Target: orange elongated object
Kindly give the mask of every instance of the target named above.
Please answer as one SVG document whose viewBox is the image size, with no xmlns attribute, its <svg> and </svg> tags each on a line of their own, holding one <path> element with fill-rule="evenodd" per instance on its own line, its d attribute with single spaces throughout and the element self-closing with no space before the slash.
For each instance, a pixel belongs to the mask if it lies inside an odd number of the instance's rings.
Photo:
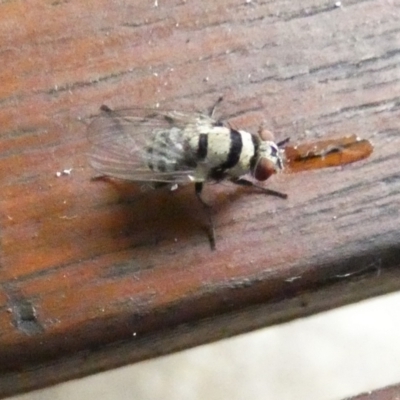
<svg viewBox="0 0 400 400">
<path fill-rule="evenodd" d="M 362 139 L 355 135 L 352 135 L 334 139 L 329 139 L 300 144 L 295 146 L 287 145 L 284 149 L 284 154 L 286 171 L 291 172 L 298 172 L 310 170 L 344 165 L 351 163 L 367 158 L 373 152 L 373 147 L 370 141 Z"/>
</svg>

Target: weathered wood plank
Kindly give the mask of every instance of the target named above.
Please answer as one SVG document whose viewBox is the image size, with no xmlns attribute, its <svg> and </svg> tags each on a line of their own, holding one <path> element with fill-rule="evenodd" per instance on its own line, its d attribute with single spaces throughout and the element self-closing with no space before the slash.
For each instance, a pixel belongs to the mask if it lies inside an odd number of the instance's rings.
<svg viewBox="0 0 400 400">
<path fill-rule="evenodd" d="M 0 82 L 0 394 L 4 396 L 177 350 L 309 314 L 399 288 L 400 166 L 399 106 L 400 96 L 400 8 L 391 2 L 349 1 L 338 7 L 331 1 L 199 2 L 161 2 L 157 8 L 150 2 L 50 2 L 37 0 L 28 4 L 14 0 L 0 3 Z M 262 122 L 280 138 L 290 137 L 295 141 L 355 133 L 374 142 L 375 150 L 368 160 L 349 166 L 294 175 L 276 175 L 268 186 L 290 194 L 286 201 L 223 185 L 212 185 L 205 190 L 208 201 L 214 205 L 218 250 L 211 253 L 205 232 L 207 221 L 189 186 L 177 191 L 142 192 L 138 186 L 123 182 L 93 182 L 86 158 L 85 120 L 104 103 L 114 107 L 167 105 L 187 109 L 207 110 L 221 94 L 226 99 L 217 112 L 236 126 L 254 131 Z M 56 172 L 72 168 L 71 175 L 56 176 Z"/>
<path fill-rule="evenodd" d="M 396 400 L 399 398 L 400 394 L 400 385 L 395 385 L 397 386 L 392 386 L 366 393 L 364 393 L 354 397 L 346 399 L 347 400 Z"/>
</svg>

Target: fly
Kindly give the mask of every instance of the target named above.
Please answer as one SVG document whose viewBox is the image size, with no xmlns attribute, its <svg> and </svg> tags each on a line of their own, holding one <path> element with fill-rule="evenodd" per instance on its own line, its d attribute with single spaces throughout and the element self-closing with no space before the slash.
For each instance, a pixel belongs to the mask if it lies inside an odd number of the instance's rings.
<svg viewBox="0 0 400 400">
<path fill-rule="evenodd" d="M 210 116 L 195 112 L 191 113 L 178 111 L 154 109 L 137 109 L 114 111 L 106 106 L 102 106 L 100 115 L 88 125 L 88 136 L 92 146 L 89 156 L 92 167 L 103 175 L 133 181 L 157 184 L 168 184 L 172 185 L 194 183 L 196 196 L 207 212 L 209 223 L 209 236 L 211 248 L 215 250 L 215 231 L 210 207 L 201 196 L 204 184 L 211 181 L 218 182 L 226 180 L 238 185 L 254 187 L 264 193 L 282 198 L 287 198 L 286 194 L 266 188 L 258 184 L 284 169 L 284 163 L 295 170 L 299 163 L 299 159 L 324 158 L 342 148 L 336 143 L 331 143 L 331 149 L 325 154 L 323 148 L 319 148 L 312 153 L 292 146 L 286 146 L 288 139 L 281 142 L 275 143 L 272 135 L 269 131 L 262 129 L 256 134 L 226 126 L 213 118 L 213 111 Z M 320 163 L 316 168 L 328 166 Z"/>
</svg>

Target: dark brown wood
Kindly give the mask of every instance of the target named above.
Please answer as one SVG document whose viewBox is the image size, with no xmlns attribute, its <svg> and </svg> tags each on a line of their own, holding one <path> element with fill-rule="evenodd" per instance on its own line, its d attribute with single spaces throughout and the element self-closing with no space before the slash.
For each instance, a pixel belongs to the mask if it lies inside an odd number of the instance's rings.
<svg viewBox="0 0 400 400">
<path fill-rule="evenodd" d="M 400 288 L 400 161 L 400 30 L 400 9 L 394 2 L 350 1 L 337 8 L 334 1 L 308 0 L 300 2 L 267 1 L 159 1 L 158 7 L 147 1 L 37 1 L 26 3 L 12 0 L 0 3 L 0 283 L 0 396 L 6 396 L 300 317 Z M 84 123 L 104 103 L 113 108 L 157 105 L 207 111 L 221 94 L 225 99 L 216 112 L 235 126 L 255 131 L 262 122 L 281 139 L 290 136 L 294 142 L 354 134 L 373 141 L 374 151 L 369 159 L 345 167 L 272 177 L 267 187 L 290 194 L 287 201 L 227 185 L 209 185 L 205 191 L 206 200 L 214 206 L 218 251 L 211 252 L 206 235 L 207 219 L 190 186 L 173 192 L 166 190 L 142 192 L 140 187 L 124 182 L 94 182 L 85 154 L 88 148 Z"/>
<path fill-rule="evenodd" d="M 395 385 L 397 386 L 392 386 L 382 389 L 365 393 L 351 398 L 347 398 L 346 400 L 398 400 L 400 397 L 400 385 Z"/>
</svg>

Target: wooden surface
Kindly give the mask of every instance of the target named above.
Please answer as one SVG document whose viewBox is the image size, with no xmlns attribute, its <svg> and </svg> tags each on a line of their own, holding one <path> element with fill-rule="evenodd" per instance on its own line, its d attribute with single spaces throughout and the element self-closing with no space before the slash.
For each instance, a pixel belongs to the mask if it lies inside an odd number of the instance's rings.
<svg viewBox="0 0 400 400">
<path fill-rule="evenodd" d="M 0 397 L 21 392 L 296 318 L 400 288 L 400 135 L 400 9 L 395 1 L 343 1 L 340 8 L 332 0 L 278 1 L 159 1 L 158 8 L 152 1 L 9 1 L 0 2 L 0 289 Z M 111 107 L 160 106 L 207 110 L 221 94 L 226 99 L 216 113 L 242 129 L 256 130 L 262 122 L 281 139 L 290 136 L 294 142 L 354 133 L 373 142 L 375 151 L 369 159 L 347 167 L 272 177 L 268 187 L 289 193 L 288 201 L 225 185 L 208 185 L 205 196 L 214 206 L 218 251 L 211 252 L 205 232 L 207 221 L 189 186 L 173 192 L 163 191 L 143 192 L 137 186 L 122 182 L 94 182 L 84 153 L 88 148 L 84 123 L 104 103 Z M 70 174 L 55 174 L 71 168 Z"/>
<path fill-rule="evenodd" d="M 370 392 L 364 393 L 354 397 L 345 399 L 343 400 L 398 400 L 400 397 L 400 385 L 395 385 L 397 386 L 392 386 L 382 389 Z"/>
</svg>

